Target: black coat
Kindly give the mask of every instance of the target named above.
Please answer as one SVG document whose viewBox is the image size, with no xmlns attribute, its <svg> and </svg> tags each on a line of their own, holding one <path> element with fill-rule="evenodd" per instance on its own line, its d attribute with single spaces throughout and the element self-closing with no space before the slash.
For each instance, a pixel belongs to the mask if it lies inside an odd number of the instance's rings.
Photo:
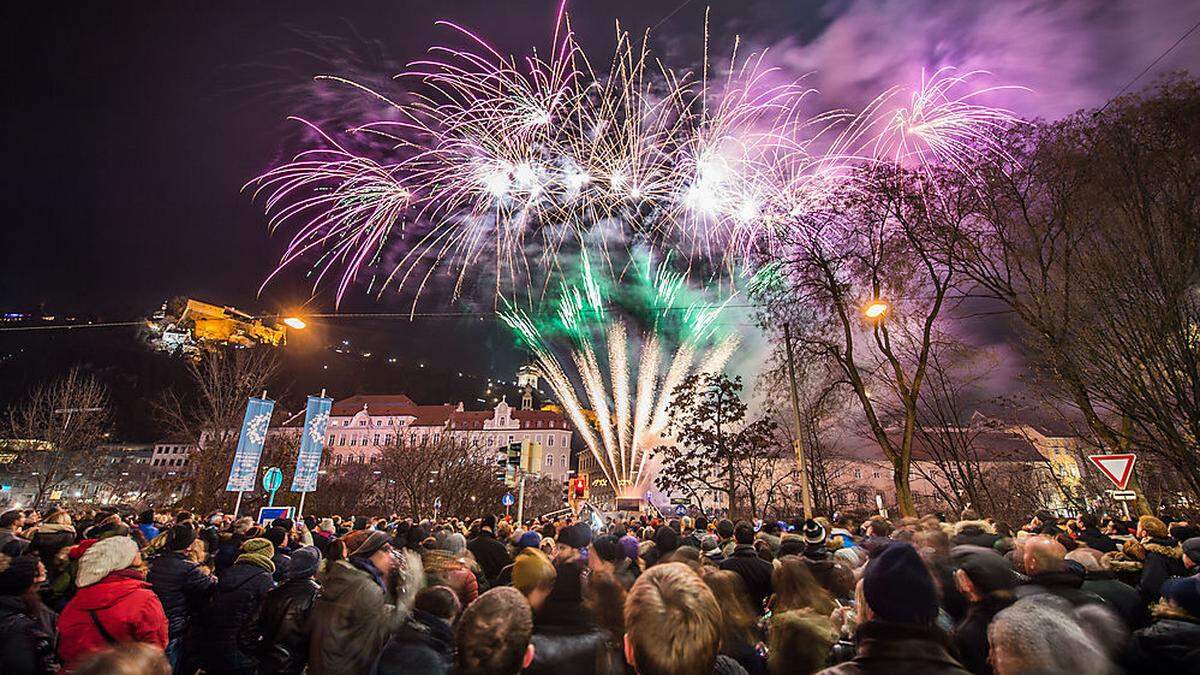
<svg viewBox="0 0 1200 675">
<path fill-rule="evenodd" d="M 7 675 L 47 675 L 58 672 L 58 667 L 54 642 L 52 635 L 43 623 L 26 615 L 26 601 L 20 596 L 0 595 L 0 673 Z"/>
<path fill-rule="evenodd" d="M 1112 538 L 1101 532 L 1096 528 L 1086 528 L 1081 530 L 1078 539 L 1090 548 L 1103 552 L 1112 552 L 1118 550 L 1118 543 Z"/>
<path fill-rule="evenodd" d="M 454 641 L 453 630 L 448 622 L 421 610 L 414 610 L 412 617 L 399 629 L 383 650 L 375 671 L 379 675 L 405 675 L 409 673 L 420 673 L 424 675 L 446 675 L 452 671 L 452 652 Z"/>
<path fill-rule="evenodd" d="M 258 645 L 258 617 L 263 600 L 273 585 L 270 571 L 250 563 L 235 563 L 220 577 L 214 594 L 201 614 L 202 640 L 199 648 L 202 665 L 206 671 L 228 673 L 252 672 L 258 663 L 255 657 Z"/>
<path fill-rule="evenodd" d="M 959 660 L 965 668 L 977 675 L 990 675 L 993 671 L 988 660 L 989 654 L 988 627 L 996 614 L 1012 604 L 1012 599 L 989 599 L 979 603 L 972 603 L 967 611 L 966 615 L 956 627 L 952 636 L 952 641 Z"/>
<path fill-rule="evenodd" d="M 320 586 L 310 578 L 291 580 L 268 592 L 263 602 L 259 619 L 260 649 L 259 672 L 263 674 L 300 674 L 307 664 L 310 635 L 307 624 L 311 608 Z"/>
<path fill-rule="evenodd" d="M 1119 615 L 1128 627 L 1134 628 L 1146 624 L 1146 609 L 1137 590 L 1130 586 L 1118 580 L 1112 572 L 1103 571 L 1087 572 L 1086 579 L 1080 589 L 1100 596 Z"/>
<path fill-rule="evenodd" d="M 765 600 L 772 594 L 771 576 L 774 568 L 772 564 L 760 558 L 752 545 L 737 545 L 731 556 L 720 562 L 720 569 L 735 572 L 742 578 L 756 611 L 761 614 Z"/>
<path fill-rule="evenodd" d="M 478 536 L 472 539 L 467 545 L 468 550 L 472 553 L 490 584 L 499 576 L 502 569 L 513 562 L 504 543 L 497 540 L 491 531 L 481 531 Z"/>
<path fill-rule="evenodd" d="M 1082 588 L 1083 580 L 1082 576 L 1071 571 L 1051 572 L 1030 576 L 1029 583 L 1019 586 L 1016 591 L 1016 595 L 1020 598 L 1045 593 L 1058 596 L 1066 600 L 1076 607 L 1086 604 L 1106 604 L 1101 597 Z"/>
<path fill-rule="evenodd" d="M 1146 553 L 1142 571 L 1138 584 L 1138 590 L 1144 603 L 1148 605 L 1159 599 L 1162 584 L 1171 576 L 1184 576 L 1186 571 L 1182 563 L 1182 551 L 1180 545 L 1172 539 L 1150 538 L 1143 545 Z"/>
<path fill-rule="evenodd" d="M 1126 662 L 1128 673 L 1151 675 L 1200 675 L 1200 622 L 1181 618 L 1161 618 L 1148 627 L 1133 633 Z"/>
<path fill-rule="evenodd" d="M 165 552 L 151 562 L 147 579 L 161 603 L 168 622 L 170 639 L 174 640 L 185 635 L 188 627 L 216 586 L 216 579 L 207 574 L 195 563 L 179 552 Z"/>
<path fill-rule="evenodd" d="M 51 579 L 62 571 L 62 567 L 54 559 L 62 548 L 74 545 L 75 541 L 75 530 L 67 525 L 46 524 L 38 527 L 30 539 L 30 545 L 27 552 L 36 553 L 42 561 Z"/>
<path fill-rule="evenodd" d="M 877 673 L 881 675 L 965 675 L 969 672 L 949 654 L 943 641 L 943 636 L 935 629 L 927 629 L 916 626 L 870 621 L 860 625 L 857 631 L 857 652 L 853 660 L 820 671 L 819 675 L 864 675 Z"/>
<path fill-rule="evenodd" d="M 271 560 L 275 566 L 275 571 L 272 576 L 276 584 L 281 584 L 287 580 L 289 571 L 291 566 L 291 556 L 284 551 L 276 550 Z"/>
</svg>

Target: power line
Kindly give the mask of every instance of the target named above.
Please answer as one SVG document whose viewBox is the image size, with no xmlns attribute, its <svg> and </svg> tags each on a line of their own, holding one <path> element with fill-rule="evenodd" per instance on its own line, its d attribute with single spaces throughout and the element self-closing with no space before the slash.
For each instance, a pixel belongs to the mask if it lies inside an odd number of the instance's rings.
<svg viewBox="0 0 1200 675">
<path fill-rule="evenodd" d="M 1097 115 L 1105 110 L 1111 102 L 1123 94 L 1135 83 L 1148 72 L 1188 37 L 1200 27 L 1200 21 L 1198 21 L 1186 31 L 1170 46 L 1141 71 L 1132 79 L 1123 86 L 1118 92 L 1108 99 L 1100 109 L 1096 111 Z"/>
</svg>

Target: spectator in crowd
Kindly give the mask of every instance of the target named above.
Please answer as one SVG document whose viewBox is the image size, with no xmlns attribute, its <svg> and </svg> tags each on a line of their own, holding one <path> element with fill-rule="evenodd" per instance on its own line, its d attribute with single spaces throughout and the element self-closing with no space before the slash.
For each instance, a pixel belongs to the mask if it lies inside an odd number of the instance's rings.
<svg viewBox="0 0 1200 675">
<path fill-rule="evenodd" d="M 1094 549 L 1103 553 L 1118 551 L 1118 544 L 1112 537 L 1100 531 L 1098 524 L 1098 520 L 1094 514 L 1086 513 L 1079 518 L 1080 529 L 1078 535 L 1078 540 L 1085 544 L 1088 548 Z"/>
<path fill-rule="evenodd" d="M 229 531 L 219 533 L 218 545 L 214 550 L 214 569 L 217 575 L 221 576 L 225 570 L 232 566 L 240 554 L 242 544 L 251 537 L 250 532 L 254 525 L 254 520 L 249 517 L 243 517 L 235 522 Z"/>
<path fill-rule="evenodd" d="M 988 661 L 989 647 L 987 630 L 995 615 L 1015 602 L 1014 589 L 1018 581 L 1008 560 L 993 549 L 972 545 L 960 545 L 952 549 L 952 560 L 956 568 L 954 573 L 955 583 L 969 604 L 966 614 L 954 629 L 952 637 L 953 645 L 961 663 L 970 671 L 978 675 L 990 675 L 992 670 Z"/>
<path fill-rule="evenodd" d="M 712 673 L 735 675 L 745 672 L 737 662 L 719 653 L 722 628 L 721 610 L 711 591 L 691 569 L 681 563 L 665 563 L 649 569 L 636 581 L 626 599 L 624 651 L 627 663 L 639 675 L 698 675 Z"/>
<path fill-rule="evenodd" d="M 55 623 L 57 618 L 42 602 L 37 592 L 40 584 L 45 582 L 45 568 L 35 555 L 11 556 L 0 552 L 0 671 L 8 675 L 47 675 L 57 672 L 59 664 L 55 650 Z"/>
<path fill-rule="evenodd" d="M 535 657 L 535 649 L 531 642 L 533 626 L 531 609 L 523 596 L 516 589 L 501 587 L 485 592 L 463 612 L 455 633 L 457 648 L 455 656 L 455 675 L 515 675 L 529 666 Z"/>
<path fill-rule="evenodd" d="M 806 560 L 794 555 L 780 557 L 772 572 L 771 583 L 774 593 L 769 603 L 772 611 L 781 612 L 793 610 L 807 609 L 827 617 L 835 607 L 832 596 L 814 577 Z"/>
<path fill-rule="evenodd" d="M 1185 575 L 1189 575 L 1194 576 L 1200 573 L 1200 536 L 1185 539 L 1181 544 L 1181 548 L 1182 556 L 1181 561 L 1185 571 Z"/>
<path fill-rule="evenodd" d="M 554 586 L 557 572 L 547 555 L 536 548 L 526 548 L 519 553 L 513 565 L 512 585 L 525 596 L 532 610 L 536 612 L 541 608 Z"/>
<path fill-rule="evenodd" d="M 1138 521 L 1136 537 L 1144 553 L 1143 568 L 1138 583 L 1138 590 L 1144 603 L 1150 604 L 1158 600 L 1162 583 L 1172 576 L 1182 576 L 1185 572 L 1182 560 L 1183 555 L 1181 545 L 1170 537 L 1166 524 L 1161 520 L 1153 516 L 1143 515 Z"/>
<path fill-rule="evenodd" d="M 986 521 L 981 519 L 975 511 L 966 508 L 962 513 L 959 521 L 954 526 L 954 532 L 951 543 L 955 546 L 964 545 L 971 545 L 989 549 L 994 548 L 1000 537 L 996 534 L 994 526 Z"/>
<path fill-rule="evenodd" d="M 369 671 L 385 644 L 405 618 L 404 611 L 395 604 L 387 581 L 397 565 L 391 537 L 384 532 L 372 531 L 350 554 L 348 559 L 335 562 L 328 574 L 312 609 L 309 673 L 313 675 L 342 675 Z M 419 563 L 410 563 L 410 567 L 419 567 Z"/>
<path fill-rule="evenodd" d="M 312 605 L 320 588 L 313 578 L 321 562 L 321 555 L 314 545 L 298 549 L 290 556 L 287 577 L 280 586 L 267 592 L 260 613 L 258 628 L 261 639 L 259 654 L 259 673 L 263 675 L 298 675 L 303 672 L 308 660 L 308 648 L 310 640 L 308 621 Z"/>
<path fill-rule="evenodd" d="M 774 570 L 772 564 L 761 559 L 753 546 L 755 532 L 749 522 L 741 521 L 734 527 L 734 539 L 736 543 L 731 555 L 720 563 L 720 569 L 735 572 L 742 578 L 756 613 L 762 614 L 766 600 L 772 593 L 771 577 Z"/>
<path fill-rule="evenodd" d="M 155 522 L 155 515 L 153 510 L 145 510 L 139 514 L 138 521 L 137 530 L 140 531 L 147 544 L 152 541 L 159 535 L 160 531 Z"/>
<path fill-rule="evenodd" d="M 652 539 L 652 544 L 642 556 L 646 568 L 651 567 L 675 551 L 679 546 L 679 536 L 676 530 L 664 524 L 655 530 Z"/>
<path fill-rule="evenodd" d="M 1130 671 L 1151 674 L 1167 674 L 1200 673 L 1200 577 L 1193 576 L 1168 579 L 1161 587 L 1162 599 L 1152 607 L 1153 624 L 1135 632 L 1130 643 L 1130 651 L 1126 660 Z"/>
<path fill-rule="evenodd" d="M 416 595 L 412 614 L 385 646 L 375 672 L 379 675 L 402 675 L 406 673 L 421 673 L 431 675 L 446 675 L 452 671 L 454 644 L 453 626 L 462 608 L 457 595 L 452 588 L 444 586 L 434 586 L 420 590 Z"/>
<path fill-rule="evenodd" d="M 588 547 L 587 567 L 593 573 L 603 572 L 612 575 L 628 590 L 636 578 L 638 572 L 636 563 L 626 556 L 626 552 L 615 535 L 603 535 L 594 539 Z"/>
<path fill-rule="evenodd" d="M 717 523 L 716 530 L 716 534 L 719 540 L 719 546 L 723 557 L 728 557 L 732 552 L 736 544 L 734 539 L 735 525 L 733 522 L 727 519 L 722 519 Z"/>
<path fill-rule="evenodd" d="M 483 518 L 476 536 L 467 542 L 467 547 L 480 567 L 489 584 L 495 581 L 504 567 L 510 564 L 512 560 L 504 543 L 496 538 L 494 533 L 496 521 L 494 516 L 488 515 Z"/>
<path fill-rule="evenodd" d="M 290 540 L 289 535 L 289 530 L 274 525 L 265 531 L 264 538 L 271 542 L 274 552 L 271 559 L 275 569 L 272 577 L 275 584 L 281 584 L 289 578 L 288 571 L 291 560 L 287 552 L 287 548 Z"/>
<path fill-rule="evenodd" d="M 835 642 L 837 636 L 828 619 L 809 610 L 792 610 L 772 615 L 770 622 L 770 636 L 768 665 L 771 675 L 809 675 L 823 669 L 828 661 L 831 648 Z"/>
<path fill-rule="evenodd" d="M 702 578 L 713 594 L 722 613 L 720 653 L 734 659 L 751 675 L 766 675 L 767 670 L 761 649 L 761 638 L 757 630 L 758 617 L 750 603 L 741 578 L 734 572 L 722 570 L 709 573 Z"/>
<path fill-rule="evenodd" d="M 29 550 L 39 556 L 45 568 L 49 579 L 54 579 L 66 571 L 67 561 L 60 556 L 60 552 L 76 543 L 76 532 L 69 514 L 61 509 L 54 509 L 31 531 Z"/>
<path fill-rule="evenodd" d="M 1055 539 L 1045 535 L 1036 535 L 1028 539 L 1023 546 L 1024 573 L 1028 578 L 1028 582 L 1017 589 L 1017 597 L 1025 597 L 1040 594 L 1050 594 L 1063 598 L 1075 606 L 1087 603 L 1103 603 L 1102 599 L 1095 594 L 1082 589 L 1084 578 L 1083 569 L 1074 563 L 1068 564 L 1065 559 L 1066 549 Z"/>
<path fill-rule="evenodd" d="M 64 667 L 70 670 L 89 655 L 114 644 L 128 642 L 144 642 L 164 650 L 168 643 L 169 631 L 163 607 L 140 569 L 142 562 L 136 542 L 126 536 L 115 536 L 98 541 L 88 547 L 80 559 L 76 583 L 79 589 L 64 609 L 58 621 L 59 651 Z"/>
<path fill-rule="evenodd" d="M 0 514 L 0 553 L 6 553 L 13 556 L 20 556 L 29 545 L 29 541 L 21 537 L 25 522 L 25 517 L 22 511 L 14 509 Z M 11 549 L 9 544 L 14 545 Z"/>
<path fill-rule="evenodd" d="M 1021 599 L 995 616 L 989 628 L 990 659 L 996 675 L 1016 675 L 1034 673 L 1073 673 L 1103 675 L 1112 671 L 1112 665 L 1102 646 L 1086 633 L 1073 617 L 1071 601 L 1059 598 L 1048 600 L 1028 597 Z"/>
<path fill-rule="evenodd" d="M 169 633 L 166 656 L 172 667 L 184 672 L 191 672 L 195 669 L 188 665 L 194 662 L 196 636 L 188 634 L 200 610 L 215 588 L 217 580 L 203 568 L 188 557 L 187 552 L 195 546 L 197 539 L 195 529 L 189 524 L 174 525 L 167 531 L 162 544 L 162 551 L 150 564 L 147 579 L 161 603 L 167 619 Z"/>
<path fill-rule="evenodd" d="M 1082 567 L 1085 575 L 1081 590 L 1092 593 L 1103 599 L 1106 605 L 1116 613 L 1128 627 L 1136 627 L 1145 624 L 1145 609 L 1136 590 L 1127 584 L 1119 581 L 1111 570 L 1111 556 L 1102 556 L 1098 550 L 1087 548 L 1073 550 L 1067 554 L 1066 559 Z"/>
<path fill-rule="evenodd" d="M 959 675 L 969 672 L 948 652 L 945 635 L 933 625 L 938 617 L 937 592 L 934 581 L 919 554 L 908 544 L 894 543 L 874 553 L 858 586 L 856 653 L 851 661 L 820 671 L 826 675 L 855 675 L 876 673 L 894 675 L 917 673 L 940 675 Z"/>
<path fill-rule="evenodd" d="M 250 538 L 241 544 L 241 553 L 219 579 L 212 597 L 201 614 L 202 636 L 200 648 L 200 661 L 205 671 L 253 675 L 257 669 L 258 637 L 258 617 L 264 597 L 274 585 L 272 578 L 275 568 L 271 559 L 274 553 L 272 544 L 265 538 Z"/>
<path fill-rule="evenodd" d="M 97 652 L 83 662 L 74 671 L 75 675 L 171 675 L 172 669 L 163 652 L 155 647 L 142 643 L 122 643 Z"/>
</svg>

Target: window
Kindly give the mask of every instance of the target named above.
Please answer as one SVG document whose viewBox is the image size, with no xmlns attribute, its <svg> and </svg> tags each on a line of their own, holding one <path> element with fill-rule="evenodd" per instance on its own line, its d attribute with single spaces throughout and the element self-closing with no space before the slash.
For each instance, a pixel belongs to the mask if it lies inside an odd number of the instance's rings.
<svg viewBox="0 0 1200 675">
<path fill-rule="evenodd" d="M 548 438 L 548 445 L 552 448 L 555 444 L 555 439 L 553 435 L 549 435 Z"/>
<path fill-rule="evenodd" d="M 346 444 L 346 435 L 342 434 L 344 435 L 339 436 L 339 438 L 338 445 L 343 446 L 347 445 Z"/>
<path fill-rule="evenodd" d="M 554 459 L 553 455 L 547 455 L 546 458 L 546 465 L 551 468 L 554 464 Z"/>
<path fill-rule="evenodd" d="M 561 464 L 565 469 L 568 465 L 568 456 L 565 454 L 561 456 Z"/>
<path fill-rule="evenodd" d="M 377 446 L 380 445 L 380 435 L 379 433 L 375 433 L 373 439 L 373 444 Z"/>
<path fill-rule="evenodd" d="M 363 419 L 359 421 L 359 426 L 367 426 L 368 424 L 368 420 L 364 419 Z"/>
<path fill-rule="evenodd" d="M 872 478 L 875 479 L 880 479 L 881 477 L 881 472 L 879 471 L 874 471 L 872 474 Z"/>
<path fill-rule="evenodd" d="M 353 447 L 357 445 L 357 436 L 351 436 L 350 441 L 350 446 Z"/>
<path fill-rule="evenodd" d="M 495 441 L 495 437 L 493 436 L 489 436 L 487 440 L 487 445 L 490 446 L 494 446 Z"/>
<path fill-rule="evenodd" d="M 855 479 L 861 479 L 862 477 L 862 470 L 857 468 L 853 470 L 853 475 Z"/>
<path fill-rule="evenodd" d="M 393 444 L 393 434 L 387 434 L 385 437 L 385 444 L 389 446 Z"/>
</svg>

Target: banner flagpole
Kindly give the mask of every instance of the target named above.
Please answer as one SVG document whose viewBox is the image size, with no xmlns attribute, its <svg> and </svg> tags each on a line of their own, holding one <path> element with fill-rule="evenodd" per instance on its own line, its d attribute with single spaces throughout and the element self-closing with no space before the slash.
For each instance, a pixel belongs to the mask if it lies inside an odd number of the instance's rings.
<svg viewBox="0 0 1200 675">
<path fill-rule="evenodd" d="M 240 509 L 241 501 L 242 503 L 243 491 L 237 491 L 237 496 L 235 504 L 235 508 L 233 514 L 234 519 L 236 520 L 238 516 Z"/>
<path fill-rule="evenodd" d="M 301 492 L 301 495 L 297 512 L 297 519 L 302 518 L 306 492 Z"/>
</svg>

